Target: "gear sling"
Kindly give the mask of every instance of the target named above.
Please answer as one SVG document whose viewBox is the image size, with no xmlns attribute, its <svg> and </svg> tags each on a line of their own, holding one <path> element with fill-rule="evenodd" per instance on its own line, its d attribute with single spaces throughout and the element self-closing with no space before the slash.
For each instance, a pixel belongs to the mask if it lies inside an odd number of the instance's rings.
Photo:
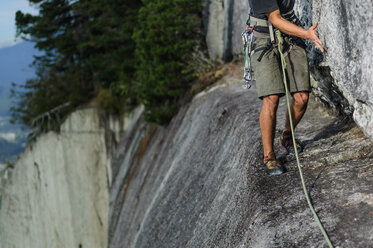
<svg viewBox="0 0 373 248">
<path fill-rule="evenodd" d="M 252 75 L 253 71 L 251 63 L 251 59 L 252 45 L 254 34 L 254 29 L 259 29 L 270 34 L 271 42 L 267 44 L 266 48 L 259 48 L 263 50 L 258 60 L 259 62 L 264 55 L 272 46 L 275 42 L 274 34 L 272 25 L 269 21 L 250 16 L 246 23 L 247 25 L 245 31 L 242 32 L 241 36 L 243 43 L 243 47 L 245 55 L 244 60 L 245 64 L 244 69 L 244 76 L 243 76 L 245 83 L 243 86 L 244 89 L 248 89 L 251 88 L 250 82 L 256 82 Z"/>
</svg>

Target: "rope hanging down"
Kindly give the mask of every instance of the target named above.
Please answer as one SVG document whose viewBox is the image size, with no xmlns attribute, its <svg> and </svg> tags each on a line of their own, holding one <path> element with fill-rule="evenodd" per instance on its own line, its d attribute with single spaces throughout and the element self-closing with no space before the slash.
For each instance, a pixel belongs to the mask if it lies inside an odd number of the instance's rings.
<svg viewBox="0 0 373 248">
<path fill-rule="evenodd" d="M 297 150 L 295 138 L 293 125 L 291 113 L 289 95 L 289 91 L 287 85 L 286 75 L 285 72 L 286 64 L 285 57 L 282 51 L 283 49 L 283 39 L 280 30 L 276 30 L 276 36 L 278 43 L 278 50 L 280 55 L 283 78 L 283 82 L 285 87 L 286 93 L 286 97 L 287 105 L 289 116 L 289 120 L 291 129 L 292 137 L 294 148 L 297 164 L 304 192 L 308 205 L 312 212 L 315 220 L 317 223 L 327 243 L 330 248 L 334 248 L 325 230 L 320 221 L 318 216 L 313 207 L 308 194 L 304 180 L 302 171 L 299 160 L 298 152 Z"/>
</svg>

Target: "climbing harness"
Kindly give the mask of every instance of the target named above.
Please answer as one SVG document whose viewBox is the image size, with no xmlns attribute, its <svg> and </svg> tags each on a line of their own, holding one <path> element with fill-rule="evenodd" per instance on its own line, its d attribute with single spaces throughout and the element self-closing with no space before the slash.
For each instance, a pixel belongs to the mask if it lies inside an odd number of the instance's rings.
<svg viewBox="0 0 373 248">
<path fill-rule="evenodd" d="M 332 248 L 333 246 L 327 234 L 320 221 L 318 216 L 313 207 L 308 194 L 304 180 L 302 171 L 299 160 L 298 151 L 296 145 L 296 144 L 293 125 L 291 113 L 289 96 L 289 92 L 287 84 L 285 69 L 286 67 L 285 55 L 283 53 L 283 45 L 284 41 L 282 36 L 280 30 L 276 30 L 275 32 L 277 40 L 278 50 L 280 55 L 281 65 L 283 77 L 283 82 L 285 87 L 286 95 L 286 99 L 289 116 L 292 137 L 297 164 L 304 192 L 308 205 L 312 212 L 315 220 L 317 223 L 325 239 L 328 244 L 328 246 Z"/>
<path fill-rule="evenodd" d="M 253 77 L 253 71 L 251 63 L 251 59 L 252 45 L 254 34 L 254 28 L 260 30 L 264 32 L 270 32 L 270 43 L 264 48 L 260 48 L 260 50 L 263 50 L 261 54 L 258 59 L 259 63 L 260 62 L 265 53 L 271 48 L 273 43 L 275 43 L 273 28 L 272 24 L 269 21 L 254 17 L 249 15 L 249 17 L 246 23 L 247 25 L 244 31 L 242 32 L 241 37 L 242 38 L 244 54 L 245 54 L 244 59 L 245 66 L 244 67 L 244 77 L 243 75 L 244 83 L 242 86 L 245 89 L 251 89 L 251 82 L 257 81 Z"/>
<path fill-rule="evenodd" d="M 264 38 L 268 38 L 270 40 L 265 47 L 256 48 L 253 52 L 257 52 L 262 51 L 258 57 L 257 61 L 260 62 L 264 56 L 273 46 L 276 42 L 274 29 L 272 23 L 268 20 L 263 19 L 252 16 L 249 13 L 249 18 L 246 24 L 252 26 L 254 37 Z M 285 19 L 289 21 L 298 26 L 301 26 L 301 22 L 295 14 L 293 10 L 281 15 L 285 18 Z M 290 44 L 297 45 L 305 49 L 307 48 L 303 40 L 299 38 L 293 36 L 285 35 L 288 39 Z M 284 53 L 286 57 L 286 55 L 290 50 L 288 50 Z M 291 49 L 291 45 L 290 48 Z"/>
</svg>

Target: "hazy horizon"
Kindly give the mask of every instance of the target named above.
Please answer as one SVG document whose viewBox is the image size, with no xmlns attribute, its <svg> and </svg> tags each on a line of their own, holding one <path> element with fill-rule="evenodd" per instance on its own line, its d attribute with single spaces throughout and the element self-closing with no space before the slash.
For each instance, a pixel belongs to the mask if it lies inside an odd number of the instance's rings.
<svg viewBox="0 0 373 248">
<path fill-rule="evenodd" d="M 9 47 L 23 41 L 19 39 L 15 40 L 16 32 L 15 19 L 15 15 L 16 11 L 20 10 L 24 12 L 35 14 L 38 12 L 35 8 L 30 6 L 28 0 L 1 0 L 0 3 L 0 48 Z"/>
<path fill-rule="evenodd" d="M 9 109 L 12 102 L 16 99 L 11 99 L 9 96 L 12 82 L 19 84 L 24 84 L 26 80 L 35 77 L 35 70 L 29 66 L 33 60 L 33 55 L 37 55 L 39 52 L 33 48 L 34 44 L 33 43 L 24 41 L 25 42 L 20 42 L 11 46 L 0 48 L 0 164 L 6 161 L 11 161 L 19 154 L 23 151 L 26 141 L 27 131 L 22 130 L 21 126 L 9 123 L 10 117 L 10 113 Z"/>
</svg>

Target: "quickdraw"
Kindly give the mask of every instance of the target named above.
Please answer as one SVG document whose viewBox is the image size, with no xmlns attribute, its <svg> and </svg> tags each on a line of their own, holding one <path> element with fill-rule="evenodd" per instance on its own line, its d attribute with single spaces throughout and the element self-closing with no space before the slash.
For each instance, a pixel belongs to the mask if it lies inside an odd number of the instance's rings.
<svg viewBox="0 0 373 248">
<path fill-rule="evenodd" d="M 244 82 L 243 86 L 242 84 L 243 89 L 248 89 L 252 88 L 250 83 L 255 81 L 252 76 L 252 72 L 253 72 L 251 63 L 250 58 L 252 46 L 254 26 L 250 26 L 249 23 L 246 27 L 245 31 L 242 32 L 241 36 L 243 44 L 244 54 L 245 52 L 244 61 L 245 64 L 244 69 L 244 74 L 243 76 Z"/>
</svg>

